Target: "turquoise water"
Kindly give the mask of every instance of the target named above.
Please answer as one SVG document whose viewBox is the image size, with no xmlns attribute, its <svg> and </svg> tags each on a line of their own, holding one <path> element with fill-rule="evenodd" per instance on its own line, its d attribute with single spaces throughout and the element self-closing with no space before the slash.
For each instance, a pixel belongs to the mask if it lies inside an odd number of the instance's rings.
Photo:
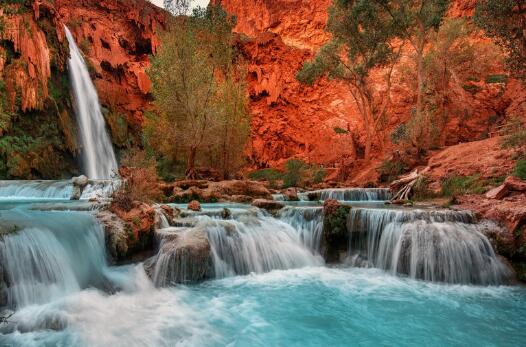
<svg viewBox="0 0 526 347">
<path fill-rule="evenodd" d="M 258 275 L 242 276 L 207 282 L 197 286 L 162 289 L 154 289 L 139 266 L 113 269 L 116 278 L 121 277 L 124 290 L 114 295 L 109 295 L 94 289 L 88 289 L 46 305 L 26 307 L 12 318 L 30 332 L 0 335 L 0 343 L 18 346 L 297 346 L 522 346 L 526 338 L 526 290 L 522 287 L 486 287 L 436 284 L 391 276 L 377 269 L 346 269 L 321 267 L 279 271 Z M 66 328 L 59 331 L 35 329 L 51 319 Z"/>
</svg>

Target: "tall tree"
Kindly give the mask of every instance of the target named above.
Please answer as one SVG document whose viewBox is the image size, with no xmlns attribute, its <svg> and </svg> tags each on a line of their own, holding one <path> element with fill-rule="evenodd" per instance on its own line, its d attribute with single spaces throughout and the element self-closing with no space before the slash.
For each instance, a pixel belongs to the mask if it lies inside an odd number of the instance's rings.
<svg viewBox="0 0 526 347">
<path fill-rule="evenodd" d="M 415 112 L 417 118 L 423 118 L 425 83 L 424 58 L 426 46 L 428 44 L 430 36 L 437 31 L 440 26 L 449 5 L 449 0 L 374 0 L 383 4 L 396 21 L 401 31 L 403 38 L 408 40 L 415 51 L 415 57 L 417 76 L 417 103 Z"/>
<path fill-rule="evenodd" d="M 224 161 L 233 162 L 232 158 L 238 158 L 243 155 L 243 149 L 247 136 L 247 132 L 236 132 L 239 137 L 237 146 L 231 145 L 234 140 L 225 130 L 225 126 L 243 128 L 248 121 L 248 115 L 245 101 L 247 94 L 243 83 L 245 76 L 242 69 L 238 69 L 234 63 L 236 56 L 231 45 L 233 21 L 219 6 L 210 6 L 206 9 L 196 9 L 191 17 L 180 17 L 175 19 L 168 32 L 162 35 L 162 45 L 158 54 L 153 58 L 149 74 L 153 83 L 153 93 L 157 111 L 146 124 L 145 134 L 150 145 L 166 159 L 174 162 L 186 158 L 186 175 L 190 178 L 195 177 L 197 163 L 209 163 L 227 176 L 234 167 Z M 161 140 L 159 132 L 168 133 L 176 137 L 171 139 L 174 144 Z M 216 153 L 221 150 L 229 152 L 220 159 L 210 160 L 218 157 L 210 153 Z M 160 123 L 175 130 L 164 130 L 159 127 Z"/>
<path fill-rule="evenodd" d="M 382 1 L 352 0 L 334 0 L 329 10 L 329 17 L 327 29 L 332 35 L 332 40 L 322 48 L 313 60 L 304 64 L 303 68 L 298 72 L 297 79 L 304 83 L 311 84 L 318 78 L 324 75 L 346 81 L 349 85 L 351 93 L 364 123 L 366 139 L 364 158 L 370 159 L 374 136 L 378 126 L 385 116 L 390 99 L 391 78 L 394 66 L 400 53 L 401 45 L 393 45 L 393 38 L 402 35 L 398 21 L 398 16 L 391 16 L 392 7 Z M 374 68 L 388 67 L 385 77 L 387 90 L 383 93 L 376 89 L 370 78 L 370 73 Z"/>
<path fill-rule="evenodd" d="M 475 23 L 485 30 L 486 34 L 495 40 L 500 46 L 504 47 L 509 56 L 507 63 L 510 69 L 515 75 L 523 80 L 526 80 L 526 0 L 479 0 L 475 12 Z"/>
</svg>

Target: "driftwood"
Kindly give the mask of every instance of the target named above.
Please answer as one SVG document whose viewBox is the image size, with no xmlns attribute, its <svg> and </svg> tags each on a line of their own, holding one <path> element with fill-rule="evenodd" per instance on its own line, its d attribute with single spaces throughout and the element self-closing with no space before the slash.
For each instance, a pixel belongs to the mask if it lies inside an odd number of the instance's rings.
<svg viewBox="0 0 526 347">
<path fill-rule="evenodd" d="M 391 183 L 390 189 L 394 194 L 391 201 L 404 201 L 409 200 L 412 194 L 413 188 L 421 176 L 428 171 L 429 171 L 429 167 L 427 167 L 419 173 L 418 169 L 417 169 L 407 175 L 403 176 L 397 180 Z"/>
</svg>

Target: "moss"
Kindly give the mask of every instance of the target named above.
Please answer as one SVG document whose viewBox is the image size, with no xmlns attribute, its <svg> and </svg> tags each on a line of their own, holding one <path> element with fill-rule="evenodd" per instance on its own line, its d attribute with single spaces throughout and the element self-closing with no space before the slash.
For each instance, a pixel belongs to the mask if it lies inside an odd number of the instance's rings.
<svg viewBox="0 0 526 347">
<path fill-rule="evenodd" d="M 506 83 L 508 78 L 508 76 L 503 74 L 498 74 L 494 75 L 490 75 L 486 77 L 485 82 L 489 84 L 504 83 Z"/>
<path fill-rule="evenodd" d="M 339 205 L 325 205 L 324 212 L 323 235 L 323 252 L 327 262 L 338 262 L 340 257 L 340 253 L 348 250 L 349 238 L 349 234 L 347 230 L 347 217 L 351 209 L 351 206 Z"/>
</svg>

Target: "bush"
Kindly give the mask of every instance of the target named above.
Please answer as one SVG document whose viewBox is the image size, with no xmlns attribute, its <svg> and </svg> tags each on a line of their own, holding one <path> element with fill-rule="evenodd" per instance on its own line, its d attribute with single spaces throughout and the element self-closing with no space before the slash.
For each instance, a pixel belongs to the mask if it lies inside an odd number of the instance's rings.
<svg viewBox="0 0 526 347">
<path fill-rule="evenodd" d="M 526 160 L 518 160 L 515 167 L 514 172 L 513 171 L 514 176 L 518 177 L 524 180 L 526 180 Z"/>
<path fill-rule="evenodd" d="M 499 74 L 495 75 L 490 75 L 486 77 L 485 82 L 489 84 L 502 83 L 506 83 L 507 81 L 507 75 Z"/>
<path fill-rule="evenodd" d="M 147 156 L 144 151 L 132 151 L 121 160 L 124 167 L 120 171 L 123 182 L 121 186 L 113 195 L 113 204 L 122 209 L 128 211 L 133 207 L 133 202 L 136 201 L 148 203 L 152 203 L 159 200 L 161 196 L 161 192 L 158 183 L 158 179 L 155 160 Z"/>
<path fill-rule="evenodd" d="M 380 180 L 383 182 L 392 182 L 400 175 L 405 171 L 405 165 L 400 161 L 389 160 L 385 160 L 377 170 L 380 175 Z"/>
<path fill-rule="evenodd" d="M 313 168 L 312 169 L 312 181 L 316 184 L 322 183 L 324 181 L 327 174 L 326 170 L 322 167 L 315 167 Z"/>
<path fill-rule="evenodd" d="M 286 164 L 286 172 L 283 178 L 283 186 L 286 188 L 291 187 L 295 187 L 299 186 L 303 183 L 304 179 L 304 175 L 305 171 L 308 167 L 303 161 L 294 159 L 290 159 Z"/>
<path fill-rule="evenodd" d="M 471 176 L 451 176 L 444 179 L 441 183 L 441 190 L 443 196 L 450 197 L 458 195 L 471 194 L 480 194 L 484 193 L 487 189 L 485 186 L 484 182 L 480 180 L 478 175 Z"/>
</svg>

